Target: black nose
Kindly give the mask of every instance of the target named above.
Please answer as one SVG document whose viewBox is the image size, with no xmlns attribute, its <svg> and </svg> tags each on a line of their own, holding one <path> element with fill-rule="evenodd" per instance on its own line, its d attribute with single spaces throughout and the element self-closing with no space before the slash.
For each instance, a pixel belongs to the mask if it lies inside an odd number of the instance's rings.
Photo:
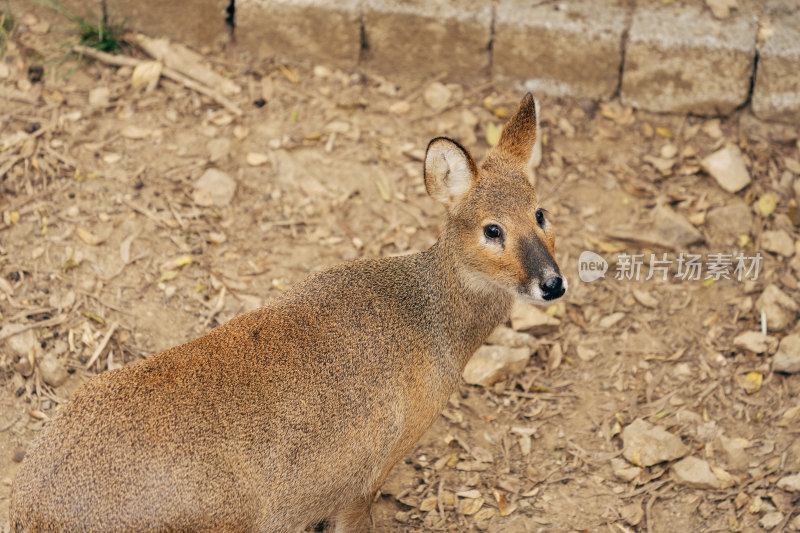
<svg viewBox="0 0 800 533">
<path fill-rule="evenodd" d="M 549 278 L 543 283 L 540 286 L 545 300 L 552 300 L 558 298 L 563 295 L 565 291 L 563 285 L 562 278 L 559 276 L 554 276 Z"/>
</svg>

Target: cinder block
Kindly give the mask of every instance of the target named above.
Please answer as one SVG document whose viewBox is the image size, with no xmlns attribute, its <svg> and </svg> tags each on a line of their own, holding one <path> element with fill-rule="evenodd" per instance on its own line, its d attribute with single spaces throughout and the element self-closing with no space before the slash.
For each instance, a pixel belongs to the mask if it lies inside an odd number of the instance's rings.
<svg viewBox="0 0 800 533">
<path fill-rule="evenodd" d="M 751 104 L 754 112 L 759 118 L 800 124 L 800 5 L 796 2 L 784 1 L 779 3 L 773 3 L 768 11 L 770 19 L 768 28 L 771 32 L 763 42 L 758 45 L 759 58 Z"/>
<path fill-rule="evenodd" d="M 153 37 L 166 37 L 179 42 L 196 47 L 207 45 L 215 46 L 228 38 L 230 29 L 226 22 L 229 0 L 191 0 L 191 2 L 175 0 L 105 0 L 108 15 L 112 21 L 124 21 L 126 26 Z"/>
<path fill-rule="evenodd" d="M 496 9 L 495 36 L 493 47 L 493 76 L 498 79 L 521 80 L 529 90 L 560 96 L 599 98 L 611 98 L 618 89 L 620 68 L 622 61 L 622 40 L 626 25 L 627 11 L 616 0 L 583 0 L 533 5 L 527 0 L 499 0 Z"/>
<path fill-rule="evenodd" d="M 310 61 L 350 68 L 355 67 L 358 61 L 361 45 L 360 0 L 340 0 L 336 2 L 321 2 L 314 0 L 237 0 L 235 37 L 239 47 L 257 57 L 274 57 L 296 61 Z"/>
<path fill-rule="evenodd" d="M 363 56 L 365 68 L 383 74 L 409 74 L 422 76 L 444 74 L 449 79 L 464 79 L 489 78 L 492 7 L 491 0 L 441 0 L 434 2 L 419 0 L 392 1 L 388 0 L 364 0 L 364 24 L 367 47 Z"/>
<path fill-rule="evenodd" d="M 716 20 L 710 12 L 697 5 L 653 7 L 648 3 L 634 10 L 628 39 L 622 77 L 621 100 L 626 105 L 655 112 L 694 113 L 705 115 L 725 115 L 747 101 L 754 64 L 757 24 L 756 14 L 748 12 L 738 13 L 725 20 Z"/>
</svg>

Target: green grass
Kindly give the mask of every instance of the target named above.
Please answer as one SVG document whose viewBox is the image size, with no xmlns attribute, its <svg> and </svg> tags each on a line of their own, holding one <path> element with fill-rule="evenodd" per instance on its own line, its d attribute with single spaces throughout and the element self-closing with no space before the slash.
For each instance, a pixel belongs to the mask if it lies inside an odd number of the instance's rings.
<svg viewBox="0 0 800 533">
<path fill-rule="evenodd" d="M 119 23 L 109 22 L 105 12 L 102 17 L 98 17 L 96 23 L 92 23 L 84 18 L 73 13 L 56 1 L 50 0 L 33 0 L 38 3 L 55 10 L 63 15 L 78 25 L 80 31 L 79 38 L 79 44 L 99 50 L 104 52 L 115 53 L 119 52 L 125 43 L 124 38 L 124 23 Z"/>
<path fill-rule="evenodd" d="M 0 12 L 0 57 L 4 52 L 7 41 L 10 39 L 15 27 L 15 20 L 8 7 L 5 11 Z"/>
</svg>

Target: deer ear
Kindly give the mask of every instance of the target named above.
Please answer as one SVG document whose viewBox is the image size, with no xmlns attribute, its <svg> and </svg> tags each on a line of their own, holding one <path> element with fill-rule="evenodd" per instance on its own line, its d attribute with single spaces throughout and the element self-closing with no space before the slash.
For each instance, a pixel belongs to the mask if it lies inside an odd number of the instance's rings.
<svg viewBox="0 0 800 533">
<path fill-rule="evenodd" d="M 475 163 L 466 150 L 453 140 L 442 137 L 433 139 L 429 144 L 426 153 L 424 165 L 424 176 L 426 188 L 430 196 L 444 205 L 449 209 L 458 202 L 469 189 L 475 178 L 477 171 Z"/>
<path fill-rule="evenodd" d="M 523 98 L 517 110 L 507 123 L 504 128 L 499 141 L 494 150 L 495 150 L 525 166 L 529 171 L 535 164 L 537 159 L 541 157 L 541 146 L 538 134 L 538 104 L 534 99 L 531 93 L 527 93 Z"/>
</svg>

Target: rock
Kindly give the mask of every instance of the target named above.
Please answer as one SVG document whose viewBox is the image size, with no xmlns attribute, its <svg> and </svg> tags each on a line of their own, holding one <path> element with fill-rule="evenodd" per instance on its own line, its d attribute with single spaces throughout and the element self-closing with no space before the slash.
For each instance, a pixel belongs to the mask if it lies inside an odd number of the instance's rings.
<svg viewBox="0 0 800 533">
<path fill-rule="evenodd" d="M 800 493 L 800 473 L 787 476 L 780 479 L 777 483 L 777 487 L 788 492 L 796 493 Z"/>
<path fill-rule="evenodd" d="M 257 152 L 249 152 L 246 156 L 246 161 L 248 165 L 253 166 L 261 166 L 265 164 L 269 161 L 269 157 L 266 154 Z"/>
<path fill-rule="evenodd" d="M 488 346 L 484 345 L 477 350 L 465 367 L 463 373 L 464 380 L 469 384 L 485 386 L 489 386 L 523 370 L 527 364 L 531 351 L 527 348 L 509 348 L 505 346 Z"/>
<path fill-rule="evenodd" d="M 20 357 L 27 358 L 31 349 L 35 349 L 38 343 L 35 333 L 32 329 L 28 329 L 15 334 L 12 332 L 16 330 L 22 330 L 23 325 L 15 324 L 8 324 L 3 327 L 3 334 L 12 334 L 6 340 L 6 344 L 11 351 Z"/>
<path fill-rule="evenodd" d="M 736 484 L 736 480 L 734 478 L 730 473 L 723 469 L 715 466 L 710 466 L 711 470 L 715 477 L 716 477 L 719 484 L 719 488 L 724 489 L 730 488 Z"/>
<path fill-rule="evenodd" d="M 232 178 L 222 171 L 212 168 L 210 168 L 200 177 L 195 185 L 193 196 L 194 203 L 204 207 L 215 206 L 221 207 L 229 204 L 234 194 L 236 187 L 236 183 Z"/>
<path fill-rule="evenodd" d="M 783 513 L 778 511 L 774 511 L 765 514 L 759 521 L 760 526 L 765 529 L 770 530 L 776 527 L 783 521 L 784 517 Z"/>
<path fill-rule="evenodd" d="M 748 457 L 745 448 L 747 441 L 739 438 L 728 438 L 721 434 L 717 440 L 717 444 L 722 454 L 723 458 L 729 467 L 733 469 L 738 470 L 746 468 L 748 464 Z"/>
<path fill-rule="evenodd" d="M 764 335 L 761 332 L 747 331 L 736 336 L 733 340 L 733 346 L 741 350 L 745 350 L 756 354 L 763 353 L 774 353 L 778 346 L 778 341 L 776 338 Z"/>
<path fill-rule="evenodd" d="M 617 478 L 627 482 L 629 482 L 637 478 L 642 470 L 642 468 L 635 466 L 630 466 L 630 464 L 622 459 L 618 458 L 613 458 L 611 461 L 612 471 Z"/>
<path fill-rule="evenodd" d="M 612 229 L 608 235 L 612 238 L 635 242 L 644 245 L 649 245 L 676 250 L 684 250 L 690 245 L 703 242 L 704 238 L 696 228 L 681 215 L 666 206 L 659 206 L 654 209 L 652 218 L 648 224 L 640 224 L 635 227 L 631 227 Z"/>
<path fill-rule="evenodd" d="M 108 106 L 109 102 L 110 94 L 110 90 L 106 87 L 96 87 L 89 91 L 88 101 L 91 106 L 102 107 Z"/>
<path fill-rule="evenodd" d="M 560 321 L 556 318 L 545 313 L 537 306 L 517 301 L 512 308 L 510 317 L 513 329 L 517 331 L 525 331 L 533 335 L 541 335 L 555 331 L 560 326 Z"/>
<path fill-rule="evenodd" d="M 770 284 L 764 290 L 756 302 L 756 308 L 766 314 L 768 331 L 782 331 L 791 325 L 795 325 L 795 318 L 797 313 L 800 308 L 795 300 L 783 292 L 775 284 Z"/>
<path fill-rule="evenodd" d="M 796 334 L 792 334 L 785 337 L 781 340 L 779 349 L 773 358 L 773 371 L 791 373 L 796 373 L 800 372 L 800 335 Z"/>
<path fill-rule="evenodd" d="M 452 94 L 450 90 L 446 86 L 439 82 L 434 82 L 426 89 L 423 95 L 423 99 L 427 105 L 436 111 L 439 111 L 443 109 L 449 104 Z"/>
<path fill-rule="evenodd" d="M 730 193 L 734 193 L 746 187 L 751 181 L 750 175 L 747 170 L 740 150 L 736 145 L 730 144 L 705 158 L 700 162 L 703 169 L 713 177 L 723 189 Z"/>
<path fill-rule="evenodd" d="M 635 526 L 639 524 L 644 516 L 644 511 L 642 508 L 641 504 L 636 503 L 632 503 L 623 507 L 620 511 L 620 515 L 622 519 L 630 525 Z"/>
<path fill-rule="evenodd" d="M 709 465 L 706 461 L 693 456 L 689 456 L 679 461 L 672 466 L 672 476 L 676 483 L 698 488 L 715 489 L 720 488 L 720 484 L 717 478 L 713 473 Z"/>
<path fill-rule="evenodd" d="M 706 226 L 712 235 L 720 237 L 738 237 L 738 235 L 746 235 L 750 233 L 752 224 L 753 216 L 750 208 L 745 202 L 737 201 L 731 204 L 709 210 L 706 219 Z"/>
<path fill-rule="evenodd" d="M 764 231 L 760 236 L 761 246 L 764 250 L 781 255 L 785 257 L 791 257 L 794 253 L 794 242 L 790 235 L 781 229 L 776 231 Z"/>
<path fill-rule="evenodd" d="M 632 463 L 644 467 L 648 467 L 658 463 L 683 457 L 689 450 L 683 443 L 680 438 L 668 432 L 641 419 L 637 419 L 624 428 L 621 435 L 623 440 L 623 456 Z"/>
<path fill-rule="evenodd" d="M 532 353 L 538 346 L 538 342 L 536 338 L 526 333 L 514 331 L 514 330 L 505 326 L 498 326 L 489 336 L 486 340 L 486 344 L 506 346 L 510 348 L 526 348 Z"/>
<path fill-rule="evenodd" d="M 39 367 L 43 380 L 51 386 L 56 387 L 64 383 L 69 375 L 63 365 L 55 356 L 52 352 L 48 352 L 39 362 Z"/>
<path fill-rule="evenodd" d="M 206 146 L 209 156 L 209 160 L 212 162 L 216 162 L 222 160 L 229 155 L 231 142 L 228 138 L 216 138 L 209 141 Z"/>
</svg>

